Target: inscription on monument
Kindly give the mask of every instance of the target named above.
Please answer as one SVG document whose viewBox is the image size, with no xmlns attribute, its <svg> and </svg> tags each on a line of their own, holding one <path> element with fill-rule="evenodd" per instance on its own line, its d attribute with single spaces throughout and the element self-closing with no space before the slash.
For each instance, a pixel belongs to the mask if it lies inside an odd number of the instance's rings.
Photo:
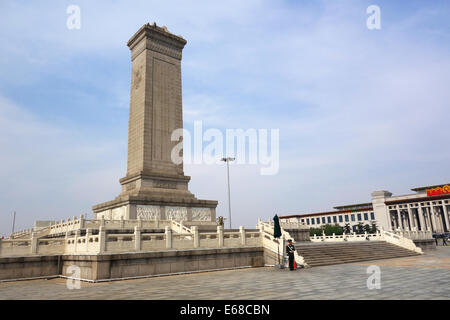
<svg viewBox="0 0 450 320">
<path fill-rule="evenodd" d="M 160 180 L 155 180 L 154 185 L 154 187 L 158 188 L 175 189 L 176 189 L 177 185 L 177 183 L 176 182 Z"/>
<path fill-rule="evenodd" d="M 175 142 L 171 141 L 170 136 L 174 130 L 182 126 L 182 122 L 180 110 L 181 100 L 179 88 L 174 82 L 179 72 L 174 64 L 155 58 L 153 60 L 153 94 L 152 96 L 154 125 L 152 135 L 153 142 L 152 147 L 152 160 L 159 160 L 167 162 L 171 162 L 170 154 Z"/>
</svg>

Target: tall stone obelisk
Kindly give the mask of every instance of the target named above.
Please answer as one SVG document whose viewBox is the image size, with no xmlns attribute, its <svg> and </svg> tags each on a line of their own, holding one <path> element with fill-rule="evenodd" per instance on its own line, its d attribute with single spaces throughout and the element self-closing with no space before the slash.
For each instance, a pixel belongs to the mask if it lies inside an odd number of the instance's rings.
<svg viewBox="0 0 450 320">
<path fill-rule="evenodd" d="M 140 28 L 127 44 L 131 51 L 132 71 L 131 82 L 127 172 L 125 177 L 120 180 L 122 192 L 115 200 L 94 206 L 93 210 L 97 218 L 114 219 L 134 219 L 138 218 L 147 219 L 198 221 L 215 221 L 215 209 L 218 201 L 198 200 L 188 189 L 189 177 L 184 175 L 182 164 L 175 164 L 171 158 L 172 149 L 179 142 L 171 140 L 172 131 L 183 127 L 182 118 L 182 99 L 181 66 L 182 51 L 186 43 L 182 37 L 171 34 L 166 27 L 159 27 L 155 24 L 147 24 Z"/>
</svg>

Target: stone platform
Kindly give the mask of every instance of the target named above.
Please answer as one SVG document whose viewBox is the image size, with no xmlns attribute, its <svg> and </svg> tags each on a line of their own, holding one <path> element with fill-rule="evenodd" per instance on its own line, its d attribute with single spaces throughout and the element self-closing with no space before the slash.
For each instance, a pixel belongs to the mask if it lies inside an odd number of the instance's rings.
<svg viewBox="0 0 450 320">
<path fill-rule="evenodd" d="M 263 267 L 265 263 L 264 250 L 261 246 L 241 248 L 199 249 L 185 250 L 112 254 L 90 255 L 63 255 L 22 257 L 0 258 L 0 280 L 26 279 L 31 278 L 67 276 L 71 275 L 67 269 L 71 266 L 78 266 L 81 272 L 80 278 L 85 281 L 99 281 L 143 277 L 172 274 L 249 267 Z"/>
</svg>

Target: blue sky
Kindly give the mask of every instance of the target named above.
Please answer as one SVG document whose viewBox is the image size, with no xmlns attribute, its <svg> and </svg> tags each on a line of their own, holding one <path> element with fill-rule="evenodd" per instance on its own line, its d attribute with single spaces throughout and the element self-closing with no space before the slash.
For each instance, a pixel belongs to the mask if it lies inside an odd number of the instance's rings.
<svg viewBox="0 0 450 320">
<path fill-rule="evenodd" d="M 276 213 L 287 214 L 326 210 L 336 205 L 370 201 L 371 191 L 383 189 L 399 194 L 408 193 L 412 187 L 450 182 L 450 134 L 448 127 L 450 120 L 450 6 L 447 1 L 158 1 L 72 1 L 1 1 L 0 6 L 0 179 L 0 235 L 10 232 L 13 210 L 18 211 L 17 228 L 31 227 L 35 219 L 62 219 L 87 212 L 92 217 L 91 206 L 114 198 L 121 191 L 118 179 L 124 176 L 126 169 L 127 134 L 131 63 L 126 41 L 144 24 L 155 21 L 187 39 L 182 61 L 184 126 L 191 129 L 194 120 L 202 120 L 206 128 L 280 128 L 280 172 L 273 176 L 261 176 L 256 165 L 231 165 L 233 224 L 254 227 L 257 217 L 270 218 Z M 185 173 L 191 176 L 190 190 L 199 198 L 219 200 L 218 215 L 227 215 L 226 174 L 224 165 L 185 165 Z M 381 30 L 368 30 L 366 8 L 373 3 L 381 8 Z M 68 30 L 66 9 L 73 3 L 81 8 L 81 30 Z"/>
</svg>

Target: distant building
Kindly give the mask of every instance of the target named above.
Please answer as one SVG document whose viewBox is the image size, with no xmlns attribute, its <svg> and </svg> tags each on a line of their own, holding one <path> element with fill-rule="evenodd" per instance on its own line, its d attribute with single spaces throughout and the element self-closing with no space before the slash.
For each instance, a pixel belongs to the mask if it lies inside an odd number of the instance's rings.
<svg viewBox="0 0 450 320">
<path fill-rule="evenodd" d="M 449 220 L 450 204 L 450 184 L 440 185 L 421 187 L 410 189 L 416 193 L 405 195 L 394 196 L 389 191 L 376 191 L 371 194 L 373 201 L 366 203 L 354 204 L 334 207 L 335 211 L 280 216 L 280 219 L 287 220 L 291 222 L 301 222 L 308 226 L 317 228 L 327 224 L 336 224 L 343 226 L 350 224 L 353 229 L 360 223 L 367 224 L 374 224 L 387 230 L 394 231 L 431 231 L 434 233 L 450 232 Z"/>
</svg>

